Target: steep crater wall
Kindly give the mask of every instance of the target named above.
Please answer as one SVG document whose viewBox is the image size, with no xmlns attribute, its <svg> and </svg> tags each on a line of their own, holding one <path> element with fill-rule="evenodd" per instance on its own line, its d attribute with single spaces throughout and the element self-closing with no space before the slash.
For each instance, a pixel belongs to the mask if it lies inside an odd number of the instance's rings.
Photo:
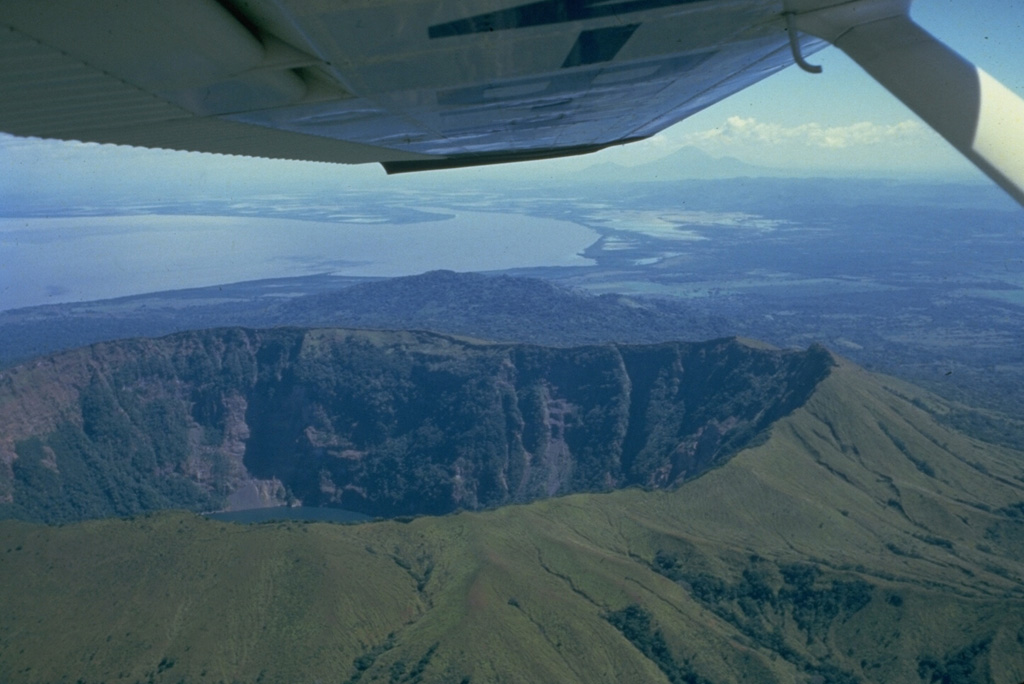
<svg viewBox="0 0 1024 684">
<path fill-rule="evenodd" d="M 240 508 L 289 502 L 315 506 L 337 506 L 374 515 L 433 514 L 495 506 L 581 491 L 598 491 L 629 486 L 666 487 L 699 475 L 750 443 L 776 420 L 802 405 L 833 366 L 832 356 L 819 346 L 802 352 L 759 349 L 731 339 L 707 342 L 553 348 L 515 344 L 491 344 L 420 332 L 283 329 L 265 330 L 225 329 L 177 334 L 161 339 L 104 343 L 3 370 L 0 387 L 0 514 L 52 522 L 176 507 L 197 509 Z"/>
</svg>

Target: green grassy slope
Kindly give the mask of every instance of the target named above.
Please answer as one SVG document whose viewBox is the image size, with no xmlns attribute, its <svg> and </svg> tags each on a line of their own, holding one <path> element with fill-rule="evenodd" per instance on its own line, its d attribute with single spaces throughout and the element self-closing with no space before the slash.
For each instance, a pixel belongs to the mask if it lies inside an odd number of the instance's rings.
<svg viewBox="0 0 1024 684">
<path fill-rule="evenodd" d="M 912 387 L 840 364 L 806 405 L 774 425 L 770 439 L 672 492 L 629 490 L 597 495 L 578 495 L 485 512 L 350 526 L 292 523 L 238 527 L 177 512 L 48 528 L 8 520 L 0 525 L 0 681 L 11 682 L 415 682 L 933 682 L 1016 682 L 1024 679 L 1024 454 L 975 442 L 942 426 L 934 417 L 949 409 Z"/>
</svg>

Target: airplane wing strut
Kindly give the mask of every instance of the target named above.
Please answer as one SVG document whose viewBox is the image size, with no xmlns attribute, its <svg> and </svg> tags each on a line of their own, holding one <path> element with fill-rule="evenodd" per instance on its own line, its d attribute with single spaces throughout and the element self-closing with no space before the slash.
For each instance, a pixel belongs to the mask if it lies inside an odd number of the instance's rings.
<svg viewBox="0 0 1024 684">
<path fill-rule="evenodd" d="M 1021 204 L 1024 205 L 1024 100 L 920 27 L 909 16 L 909 0 L 862 0 L 796 15 L 796 23 L 801 30 L 829 41 L 842 50 Z"/>
</svg>

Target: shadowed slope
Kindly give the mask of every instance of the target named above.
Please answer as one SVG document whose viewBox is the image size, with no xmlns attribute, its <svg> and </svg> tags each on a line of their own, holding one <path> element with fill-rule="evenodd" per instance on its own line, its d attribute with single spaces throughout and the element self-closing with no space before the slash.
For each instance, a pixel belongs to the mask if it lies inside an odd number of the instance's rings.
<svg viewBox="0 0 1024 684">
<path fill-rule="evenodd" d="M 573 348 L 488 343 L 423 332 L 277 329 L 261 331 L 226 329 L 172 335 L 164 339 L 111 342 L 40 359 L 0 373 L 0 515 L 53 523 L 166 508 L 239 509 L 301 501 L 308 506 L 337 506 L 373 515 L 436 514 L 501 505 L 574 492 L 607 490 L 632 485 L 666 487 L 695 476 L 732 455 L 772 422 L 800 405 L 829 371 L 832 359 L 822 347 L 802 352 L 757 349 L 734 340 L 650 345 L 601 345 Z"/>
<path fill-rule="evenodd" d="M 767 440 L 673 491 L 625 491 L 571 496 L 479 513 L 350 526 L 286 523 L 241 528 L 171 512 L 132 521 L 98 521 L 52 529 L 9 521 L 0 524 L 0 604 L 0 679 L 7 681 L 220 681 L 263 681 L 586 682 L 1003 682 L 1024 678 L 1024 559 L 1019 551 L 1024 534 L 1024 461 L 1018 452 L 979 443 L 942 427 L 933 416 L 947 409 L 932 397 L 909 386 L 840 363 L 803 406 L 775 423 Z"/>
</svg>

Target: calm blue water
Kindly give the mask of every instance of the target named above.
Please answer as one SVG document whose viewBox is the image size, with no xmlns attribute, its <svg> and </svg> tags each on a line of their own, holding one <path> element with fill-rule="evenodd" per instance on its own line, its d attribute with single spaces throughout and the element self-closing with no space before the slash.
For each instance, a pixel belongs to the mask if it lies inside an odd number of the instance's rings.
<svg viewBox="0 0 1024 684">
<path fill-rule="evenodd" d="M 457 210 L 444 219 L 410 223 L 367 222 L 364 216 L 344 216 L 329 220 L 304 220 L 255 216 L 159 215 L 30 217 L 0 218 L 0 310 L 36 305 L 109 298 L 151 292 L 262 279 L 328 273 L 340 275 L 388 277 L 417 274 L 432 270 L 483 271 L 539 266 L 567 266 L 593 263 L 579 254 L 599 238 L 594 231 L 568 221 L 506 214 Z"/>
</svg>

